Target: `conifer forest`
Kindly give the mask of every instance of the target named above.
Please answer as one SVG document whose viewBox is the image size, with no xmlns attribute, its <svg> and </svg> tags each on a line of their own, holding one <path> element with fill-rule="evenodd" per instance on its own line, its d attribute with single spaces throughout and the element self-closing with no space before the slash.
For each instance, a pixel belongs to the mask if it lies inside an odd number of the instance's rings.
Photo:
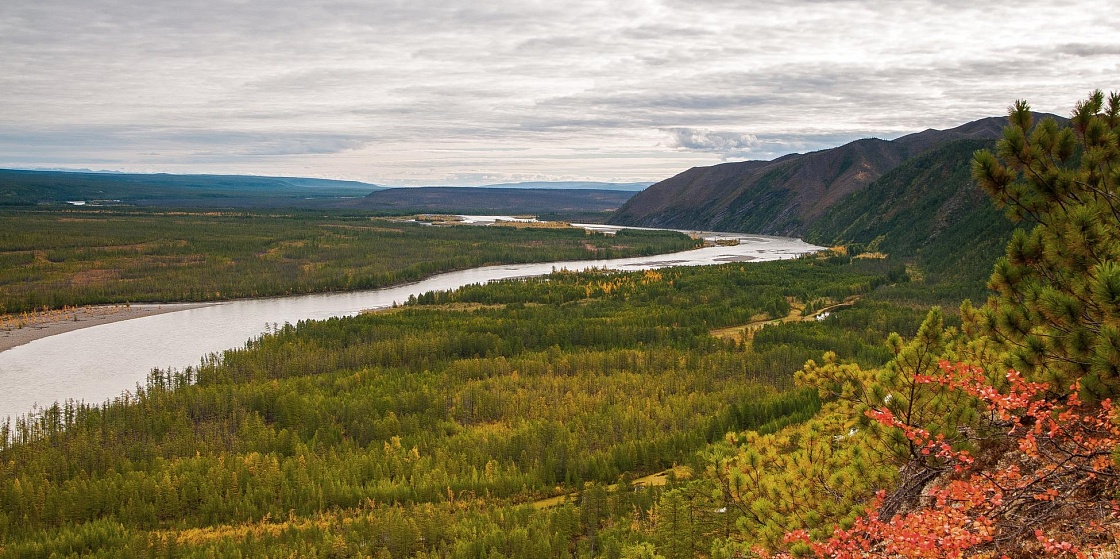
<svg viewBox="0 0 1120 559">
<path fill-rule="evenodd" d="M 501 559 L 574 558 L 653 559 L 779 557 L 1115 557 L 1120 538 L 1120 358 L 1120 94 L 1097 91 L 1077 104 L 1068 123 L 1037 116 L 1025 101 L 1014 104 L 1000 142 L 970 155 L 972 178 L 1010 222 L 1003 255 L 971 274 L 953 270 L 955 247 L 939 247 L 936 259 L 864 251 L 865 245 L 840 238 L 827 250 L 793 259 L 625 272 L 558 270 L 550 275 L 420 294 L 393 308 L 352 317 L 287 324 L 184 370 L 154 370 L 142 388 L 102 404 L 64 402 L 0 423 L 0 557 L 317 557 Z M 571 229 L 424 226 L 349 212 L 218 212 L 12 208 L 0 210 L 0 305 L 8 314 L 97 303 L 214 300 L 377 287 L 484 264 L 645 255 L 691 249 L 698 242 L 677 233 L 623 230 L 613 237 Z"/>
</svg>

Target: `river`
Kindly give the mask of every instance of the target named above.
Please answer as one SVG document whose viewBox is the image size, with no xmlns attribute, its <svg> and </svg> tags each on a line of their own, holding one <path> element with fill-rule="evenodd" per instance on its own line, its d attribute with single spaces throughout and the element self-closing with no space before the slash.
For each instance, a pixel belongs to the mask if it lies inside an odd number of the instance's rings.
<svg viewBox="0 0 1120 559">
<path fill-rule="evenodd" d="M 263 333 L 271 325 L 357 314 L 363 310 L 382 308 L 406 301 L 410 295 L 509 278 L 539 276 L 561 269 L 578 270 L 593 268 L 637 270 L 667 267 L 785 259 L 821 249 L 797 239 L 743 234 L 700 232 L 706 240 L 739 240 L 738 246 L 715 246 L 657 256 L 593 261 L 571 261 L 531 264 L 491 266 L 441 274 L 419 282 L 375 290 L 234 301 L 122 321 L 57 334 L 0 352 L 0 419 L 21 415 L 38 406 L 69 400 L 100 403 L 144 383 L 153 368 L 180 370 L 199 363 L 203 356 L 239 346 Z M 617 228 L 588 225 L 587 229 L 608 230 Z"/>
</svg>

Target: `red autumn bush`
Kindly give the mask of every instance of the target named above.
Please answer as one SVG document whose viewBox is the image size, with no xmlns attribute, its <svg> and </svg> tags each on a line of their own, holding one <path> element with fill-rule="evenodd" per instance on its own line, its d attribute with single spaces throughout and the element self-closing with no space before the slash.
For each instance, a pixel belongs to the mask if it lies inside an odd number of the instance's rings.
<svg viewBox="0 0 1120 559">
<path fill-rule="evenodd" d="M 965 557 L 1030 557 L 1034 556 L 1089 557 L 1104 549 L 1115 550 L 1120 534 L 1120 505 L 1115 501 L 1120 483 L 1116 460 L 1120 439 L 1120 425 L 1110 400 L 1088 406 L 1079 400 L 1076 385 L 1063 402 L 1050 401 L 1045 383 L 1026 382 L 1015 370 L 1007 374 L 1009 388 L 1002 392 L 992 387 L 978 367 L 942 362 L 942 374 L 915 379 L 920 383 L 937 383 L 977 398 L 985 412 L 987 427 L 981 434 L 973 434 L 979 453 L 994 452 L 982 468 L 971 452 L 956 449 L 943 435 L 932 436 L 927 430 L 905 424 L 886 409 L 871 409 L 866 414 L 879 423 L 901 430 L 924 454 L 938 457 L 943 474 L 924 492 L 918 507 L 882 520 L 878 511 L 885 495 L 881 493 L 866 514 L 849 529 L 837 529 L 827 541 L 811 542 L 803 530 L 787 535 L 794 552 L 834 558 L 905 557 L 954 558 Z"/>
</svg>

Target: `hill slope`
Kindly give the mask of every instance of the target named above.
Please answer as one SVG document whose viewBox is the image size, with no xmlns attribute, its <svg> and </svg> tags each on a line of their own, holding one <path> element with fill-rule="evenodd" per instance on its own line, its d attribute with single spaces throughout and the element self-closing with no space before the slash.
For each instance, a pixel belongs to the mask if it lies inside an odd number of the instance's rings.
<svg viewBox="0 0 1120 559">
<path fill-rule="evenodd" d="M 863 139 L 835 148 L 804 154 L 793 154 L 771 161 L 747 161 L 692 169 L 653 185 L 629 201 L 611 219 L 614 224 L 732 231 L 799 236 L 803 235 L 835 206 L 850 196 L 860 191 L 903 162 L 950 142 L 963 139 L 995 140 L 1007 119 L 994 117 L 976 121 L 948 130 L 928 130 L 892 140 Z"/>
<path fill-rule="evenodd" d="M 863 189 L 846 197 L 804 230 L 805 239 L 818 244 L 857 244 L 868 250 L 915 257 L 925 270 L 965 279 L 986 279 L 992 263 L 1002 253 L 1014 227 L 973 183 L 970 172 L 971 154 L 977 150 L 995 147 L 993 141 L 960 139 L 947 142 L 897 166 Z"/>
</svg>

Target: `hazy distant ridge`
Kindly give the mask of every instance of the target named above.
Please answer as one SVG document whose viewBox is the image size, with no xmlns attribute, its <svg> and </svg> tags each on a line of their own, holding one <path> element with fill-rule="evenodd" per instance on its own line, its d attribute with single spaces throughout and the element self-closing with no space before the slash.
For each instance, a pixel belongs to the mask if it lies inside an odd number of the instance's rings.
<svg viewBox="0 0 1120 559">
<path fill-rule="evenodd" d="M 0 170 L 0 205 L 29 205 L 59 203 L 70 201 L 114 201 L 121 204 L 214 207 L 226 207 L 308 205 L 308 201 L 320 201 L 365 195 L 382 187 L 361 182 L 311 178 L 223 175 L 191 175 L 15 170 Z"/>
<path fill-rule="evenodd" d="M 0 170 L 0 205 L 28 205 L 58 203 L 70 201 L 118 201 L 122 204 L 209 207 L 322 207 L 343 203 L 345 199 L 360 197 L 390 188 L 365 182 L 315 178 L 242 175 L 188 175 L 49 170 Z M 397 192 L 385 198 L 392 201 L 375 209 L 398 209 L 404 207 L 426 211 L 462 212 L 481 209 L 478 202 L 486 199 L 485 208 L 544 212 L 569 210 L 598 212 L 615 209 L 636 192 L 646 188 L 650 183 L 615 183 L 584 181 L 535 182 L 491 184 L 483 187 L 413 187 L 391 189 Z M 559 193 L 578 190 L 578 194 L 539 194 L 545 192 Z M 484 194 L 483 189 L 506 194 Z M 513 195 L 509 191 L 527 191 Z"/>
<path fill-rule="evenodd" d="M 559 189 L 491 187 L 415 187 L 411 188 L 394 188 L 374 192 L 364 198 L 346 203 L 351 207 L 384 211 L 460 213 L 536 214 L 558 212 L 605 212 L 617 209 L 635 193 L 628 191 L 577 189 Z"/>
<path fill-rule="evenodd" d="M 485 188 L 494 188 L 503 189 L 507 188 L 524 189 L 553 189 L 576 190 L 607 190 L 633 192 L 640 192 L 654 183 L 648 182 L 618 183 L 585 181 L 531 181 L 529 182 L 503 183 L 484 185 Z"/>
</svg>

